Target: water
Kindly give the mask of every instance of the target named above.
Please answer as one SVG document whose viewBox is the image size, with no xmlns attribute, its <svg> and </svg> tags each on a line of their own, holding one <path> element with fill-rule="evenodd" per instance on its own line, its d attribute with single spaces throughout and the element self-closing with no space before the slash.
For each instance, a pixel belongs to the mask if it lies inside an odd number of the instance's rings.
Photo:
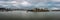
<svg viewBox="0 0 60 20">
<path fill-rule="evenodd" d="M 32 12 L 20 11 L 10 11 L 8 12 L 0 12 L 0 19 L 30 19 L 28 20 L 33 19 L 59 19 L 60 17 L 60 12 Z"/>
</svg>

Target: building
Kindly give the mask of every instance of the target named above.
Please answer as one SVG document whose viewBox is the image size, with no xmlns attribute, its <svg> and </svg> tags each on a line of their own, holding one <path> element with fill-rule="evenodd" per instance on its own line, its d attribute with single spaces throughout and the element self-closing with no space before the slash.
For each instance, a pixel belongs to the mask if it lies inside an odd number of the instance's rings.
<svg viewBox="0 0 60 20">
<path fill-rule="evenodd" d="M 13 11 L 11 9 L 1 8 L 0 7 L 0 11 Z"/>
<path fill-rule="evenodd" d="M 37 12 L 49 12 L 49 10 L 42 9 L 36 8 L 35 9 L 29 10 L 26 11 Z"/>
</svg>

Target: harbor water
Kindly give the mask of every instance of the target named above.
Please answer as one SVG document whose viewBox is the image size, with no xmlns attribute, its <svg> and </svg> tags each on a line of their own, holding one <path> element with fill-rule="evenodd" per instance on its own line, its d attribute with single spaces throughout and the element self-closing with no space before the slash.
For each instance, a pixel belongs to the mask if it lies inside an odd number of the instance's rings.
<svg viewBox="0 0 60 20">
<path fill-rule="evenodd" d="M 29 20 L 32 19 L 59 19 L 60 17 L 60 12 L 33 12 L 21 11 L 10 11 L 8 12 L 0 12 L 0 19 L 25 19 L 23 20 L 27 19 Z"/>
</svg>

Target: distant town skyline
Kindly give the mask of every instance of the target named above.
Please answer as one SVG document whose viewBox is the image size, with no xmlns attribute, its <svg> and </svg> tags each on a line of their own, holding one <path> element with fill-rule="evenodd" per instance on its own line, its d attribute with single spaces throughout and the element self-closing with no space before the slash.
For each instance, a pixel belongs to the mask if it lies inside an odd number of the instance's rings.
<svg viewBox="0 0 60 20">
<path fill-rule="evenodd" d="M 55 9 L 60 9 L 60 0 L 0 0 L 0 8 L 3 8 L 1 7 L 5 8 L 9 8 L 16 9 L 20 9 L 25 8 L 23 9 L 27 8 L 31 9 L 32 8 L 44 8 Z"/>
</svg>

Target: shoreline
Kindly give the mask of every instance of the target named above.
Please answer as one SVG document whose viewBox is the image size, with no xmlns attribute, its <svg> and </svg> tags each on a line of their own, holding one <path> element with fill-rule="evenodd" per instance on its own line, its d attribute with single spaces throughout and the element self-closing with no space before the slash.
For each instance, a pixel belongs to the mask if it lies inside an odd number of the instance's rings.
<svg viewBox="0 0 60 20">
<path fill-rule="evenodd" d="M 15 11 L 0 11 L 1 12 L 23 12 L 21 10 L 17 10 Z M 48 11 L 51 12 L 60 12 L 60 11 Z M 27 12 L 33 12 L 31 11 L 24 11 Z"/>
</svg>

